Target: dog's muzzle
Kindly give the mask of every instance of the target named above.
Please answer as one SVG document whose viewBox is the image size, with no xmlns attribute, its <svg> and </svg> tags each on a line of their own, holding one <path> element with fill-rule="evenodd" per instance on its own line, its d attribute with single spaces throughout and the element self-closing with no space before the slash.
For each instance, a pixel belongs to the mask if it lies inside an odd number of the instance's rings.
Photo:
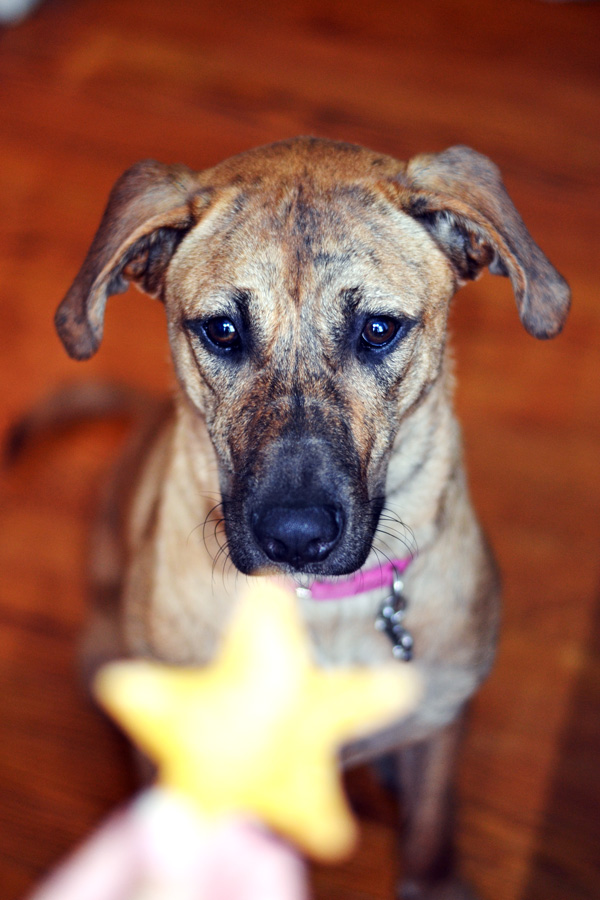
<svg viewBox="0 0 600 900">
<path fill-rule="evenodd" d="M 255 450 L 249 463 L 249 452 L 231 481 L 223 485 L 225 524 L 231 559 L 240 571 L 250 574 L 270 568 L 290 574 L 301 573 L 326 576 L 347 574 L 360 568 L 369 554 L 381 504 L 369 500 L 356 455 L 340 439 L 336 442 L 318 437 L 286 436 Z"/>
</svg>

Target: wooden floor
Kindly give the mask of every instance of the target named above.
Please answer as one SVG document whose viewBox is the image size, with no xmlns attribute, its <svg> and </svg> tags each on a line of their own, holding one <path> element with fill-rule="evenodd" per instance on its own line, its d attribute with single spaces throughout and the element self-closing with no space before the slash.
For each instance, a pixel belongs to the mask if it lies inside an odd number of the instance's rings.
<svg viewBox="0 0 600 900">
<path fill-rule="evenodd" d="M 146 156 L 201 168 L 250 146 L 303 132 L 350 140 L 402 157 L 463 142 L 495 158 L 531 231 L 573 287 L 574 307 L 568 327 L 556 342 L 538 343 L 521 331 L 508 281 L 487 275 L 458 296 L 452 317 L 459 383 L 457 401 L 464 428 L 473 494 L 505 575 L 505 613 L 498 665 L 476 703 L 460 777 L 459 839 L 466 871 L 486 900 L 589 900 L 600 895 L 600 198 L 600 5 L 522 0 L 432 0 L 428 2 L 325 0 L 284 3 L 278 0 L 49 0 L 26 22 L 0 31 L 0 426 L 4 429 L 53 385 L 95 375 L 167 390 L 171 381 L 160 305 L 135 293 L 112 300 L 103 350 L 86 367 L 67 360 L 53 332 L 52 313 L 81 261 L 114 178 L 130 163 Z M 36 446 L 2 478 L 0 517 L 0 898 L 15 900 L 132 788 L 120 739 L 86 701 L 77 681 L 76 644 L 84 608 L 82 559 L 95 486 L 120 445 L 121 426 L 89 424 Z M 368 771 L 352 777 L 352 792 L 363 821 L 363 847 L 349 865 L 314 872 L 317 900 L 392 898 L 394 834 L 389 800 L 378 791 Z"/>
</svg>

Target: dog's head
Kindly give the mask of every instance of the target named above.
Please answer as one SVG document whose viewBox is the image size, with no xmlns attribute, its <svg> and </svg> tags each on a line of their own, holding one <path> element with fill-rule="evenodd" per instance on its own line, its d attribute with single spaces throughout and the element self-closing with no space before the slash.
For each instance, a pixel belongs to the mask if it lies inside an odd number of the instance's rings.
<svg viewBox="0 0 600 900">
<path fill-rule="evenodd" d="M 246 573 L 269 567 L 327 575 L 350 573 L 362 565 L 369 552 L 383 503 L 387 464 L 400 425 L 424 401 L 443 369 L 448 302 L 456 288 L 488 266 L 493 273 L 510 276 L 524 327 L 537 337 L 550 337 L 559 332 L 569 307 L 568 287 L 532 240 L 503 186 L 497 169 L 488 159 L 463 146 L 403 163 L 351 145 L 303 138 L 253 150 L 198 175 L 183 167 L 144 162 L 127 171 L 117 183 L 85 263 L 56 315 L 57 329 L 70 355 L 83 359 L 95 353 L 101 340 L 106 299 L 133 283 L 165 303 L 175 370 L 188 402 L 206 422 L 218 460 L 228 542 L 233 562 Z"/>
</svg>

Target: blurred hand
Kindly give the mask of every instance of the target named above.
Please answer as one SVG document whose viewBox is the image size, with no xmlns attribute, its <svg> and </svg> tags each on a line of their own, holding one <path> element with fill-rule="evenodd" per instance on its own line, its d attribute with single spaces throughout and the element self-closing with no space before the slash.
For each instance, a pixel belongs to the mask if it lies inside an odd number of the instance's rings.
<svg viewBox="0 0 600 900">
<path fill-rule="evenodd" d="M 307 894 L 304 867 L 299 857 L 291 848 L 249 821 L 229 818 L 215 822 L 201 819 L 193 808 L 173 794 L 157 787 L 147 791 L 123 811 L 110 817 L 89 840 L 64 863 L 31 895 L 30 900 L 306 900 Z"/>
</svg>

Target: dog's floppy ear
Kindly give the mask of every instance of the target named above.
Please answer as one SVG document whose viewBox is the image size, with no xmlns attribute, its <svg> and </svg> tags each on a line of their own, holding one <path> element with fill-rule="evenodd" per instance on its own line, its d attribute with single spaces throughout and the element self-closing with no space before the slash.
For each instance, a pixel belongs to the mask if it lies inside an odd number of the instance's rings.
<svg viewBox="0 0 600 900">
<path fill-rule="evenodd" d="M 58 309 L 55 318 L 56 328 L 70 356 L 79 359 L 90 358 L 98 349 L 102 336 L 105 305 L 109 296 L 124 292 L 132 281 L 152 296 L 161 296 L 164 274 L 171 258 L 181 240 L 209 205 L 208 192 L 199 189 L 195 175 L 184 166 L 167 166 L 147 159 L 134 165 L 123 174 L 112 190 L 107 207 L 86 258 L 74 282 Z"/>
<path fill-rule="evenodd" d="M 499 170 L 488 158 L 464 146 L 456 146 L 438 154 L 417 156 L 408 162 L 399 190 L 402 207 L 424 225 L 451 261 L 460 282 L 477 277 L 483 267 L 488 265 L 491 273 L 510 277 L 522 323 L 528 332 L 537 338 L 550 338 L 560 333 L 571 303 L 569 287 L 533 240 L 504 187 Z"/>
</svg>

